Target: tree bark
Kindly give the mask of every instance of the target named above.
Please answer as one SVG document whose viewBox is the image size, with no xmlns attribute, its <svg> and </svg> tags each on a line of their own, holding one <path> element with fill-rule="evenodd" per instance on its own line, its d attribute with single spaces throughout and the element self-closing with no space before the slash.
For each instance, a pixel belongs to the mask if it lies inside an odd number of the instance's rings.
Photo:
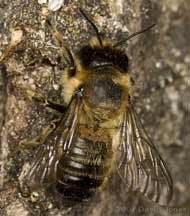
<svg viewBox="0 0 190 216">
<path fill-rule="evenodd" d="M 48 9 L 46 4 L 41 4 L 37 1 L 7 0 L 0 0 L 0 54 L 4 52 L 11 39 L 11 31 L 21 27 L 24 33 L 22 41 L 15 49 L 12 55 L 0 67 L 0 165 L 0 215 L 14 216 L 37 215 L 54 215 L 58 216 L 65 215 L 91 215 L 95 216 L 104 215 L 108 216 L 125 215 L 133 215 L 137 216 L 144 215 L 190 215 L 190 186 L 189 188 L 190 176 L 189 168 L 190 160 L 189 154 L 190 150 L 189 142 L 190 138 L 189 128 L 190 122 L 190 106 L 189 102 L 190 94 L 190 56 L 189 52 L 190 24 L 190 6 L 187 0 L 146 0 L 142 1 L 136 0 L 86 1 L 65 1 L 61 8 L 53 12 Z M 164 208 L 149 202 L 145 199 L 134 194 L 127 193 L 123 185 L 118 185 L 119 179 L 116 173 L 110 180 L 107 187 L 100 193 L 87 202 L 75 205 L 65 200 L 60 199 L 55 202 L 53 195 L 39 197 L 24 197 L 20 192 L 20 184 L 22 180 L 23 174 L 34 154 L 35 150 L 23 152 L 17 152 L 20 140 L 29 139 L 38 135 L 42 128 L 49 125 L 55 114 L 48 111 L 44 111 L 44 107 L 28 99 L 19 87 L 29 87 L 61 102 L 62 101 L 59 81 L 65 65 L 59 64 L 57 48 L 44 21 L 47 15 L 53 24 L 62 32 L 65 43 L 74 51 L 91 38 L 94 34 L 91 28 L 81 16 L 78 10 L 79 4 L 96 23 L 103 35 L 115 41 L 121 40 L 127 35 L 146 27 L 156 22 L 156 27 L 148 32 L 131 40 L 123 46 L 128 54 L 130 61 L 130 71 L 135 82 L 133 95 L 135 104 L 147 130 L 160 153 L 166 162 L 172 174 L 174 183 L 174 194 L 170 208 Z"/>
</svg>

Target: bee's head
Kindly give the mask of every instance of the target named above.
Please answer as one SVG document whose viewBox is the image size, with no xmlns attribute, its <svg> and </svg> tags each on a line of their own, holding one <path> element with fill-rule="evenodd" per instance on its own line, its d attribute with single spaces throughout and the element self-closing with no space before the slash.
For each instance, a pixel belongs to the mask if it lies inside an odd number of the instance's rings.
<svg viewBox="0 0 190 216">
<path fill-rule="evenodd" d="M 92 69 L 100 67 L 110 66 L 117 67 L 120 72 L 125 73 L 129 72 L 128 71 L 128 58 L 126 54 L 122 49 L 118 49 L 113 47 L 114 42 L 107 40 L 102 40 L 102 44 L 101 47 L 97 38 L 93 38 L 89 43 L 88 45 L 84 46 L 78 51 L 77 56 L 80 61 L 80 64 L 84 67 L 90 69 Z"/>
</svg>

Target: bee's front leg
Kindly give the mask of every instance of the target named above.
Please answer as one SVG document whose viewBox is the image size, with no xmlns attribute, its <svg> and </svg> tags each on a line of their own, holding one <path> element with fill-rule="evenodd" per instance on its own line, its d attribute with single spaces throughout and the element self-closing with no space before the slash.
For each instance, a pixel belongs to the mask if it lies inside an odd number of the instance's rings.
<svg viewBox="0 0 190 216">
<path fill-rule="evenodd" d="M 55 26 L 54 27 L 48 18 L 46 21 L 46 23 L 50 30 L 57 45 L 59 46 L 60 50 L 61 57 L 62 61 L 68 65 L 68 67 L 73 68 L 75 68 L 75 63 L 72 52 L 70 50 L 65 44 L 63 39 L 63 35 L 57 30 Z"/>
</svg>

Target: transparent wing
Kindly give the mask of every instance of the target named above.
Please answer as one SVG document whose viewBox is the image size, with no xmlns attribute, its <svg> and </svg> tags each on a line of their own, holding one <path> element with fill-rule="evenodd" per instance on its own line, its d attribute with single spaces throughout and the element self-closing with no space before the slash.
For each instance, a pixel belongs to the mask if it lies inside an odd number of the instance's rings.
<svg viewBox="0 0 190 216">
<path fill-rule="evenodd" d="M 61 157 L 65 154 L 67 154 L 77 136 L 78 122 L 82 105 L 80 96 L 76 96 L 72 101 L 67 110 L 62 118 L 55 126 L 50 134 L 46 137 L 46 141 L 39 148 L 32 162 L 31 167 L 26 177 L 26 182 L 30 189 L 33 189 L 42 185 L 47 185 L 51 184 L 56 181 L 57 173 L 57 166 Z"/>
<path fill-rule="evenodd" d="M 117 162 L 117 166 L 118 172 L 120 176 L 130 190 L 140 192 L 151 200 L 160 204 L 160 205 L 164 205 L 168 203 L 172 196 L 173 185 L 171 176 L 163 160 L 154 145 L 151 141 L 146 132 L 132 105 L 127 108 L 124 118 L 123 124 L 121 130 L 121 143 L 119 152 L 120 156 L 119 157 L 120 161 Z"/>
</svg>

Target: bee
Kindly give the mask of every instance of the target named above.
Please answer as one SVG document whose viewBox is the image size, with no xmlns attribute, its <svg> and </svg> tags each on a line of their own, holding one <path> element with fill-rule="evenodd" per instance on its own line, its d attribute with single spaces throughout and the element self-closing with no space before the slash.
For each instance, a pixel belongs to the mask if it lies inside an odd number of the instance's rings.
<svg viewBox="0 0 190 216">
<path fill-rule="evenodd" d="M 63 87 L 63 93 L 64 105 L 59 105 L 46 100 L 46 105 L 56 110 L 61 114 L 59 119 L 53 122 L 43 135 L 40 145 L 31 164 L 31 167 L 26 176 L 26 183 L 31 190 L 41 187 L 53 187 L 66 198 L 82 200 L 92 196 L 98 191 L 103 188 L 114 170 L 118 173 L 125 188 L 130 191 L 137 191 L 156 203 L 165 204 L 169 202 L 172 196 L 172 189 L 173 185 L 171 176 L 164 162 L 155 146 L 150 139 L 143 126 L 132 102 L 132 79 L 128 70 L 128 56 L 122 48 L 123 43 L 135 36 L 148 30 L 154 26 L 154 24 L 123 39 L 123 40 L 116 42 L 103 38 L 95 25 L 82 9 L 79 9 L 81 13 L 95 31 L 96 37 L 92 38 L 87 45 L 82 46 L 77 52 L 73 53 L 69 48 L 65 46 L 59 33 L 56 29 L 51 30 L 61 45 L 62 54 L 68 66 L 64 71 L 61 80 Z"/>
</svg>

